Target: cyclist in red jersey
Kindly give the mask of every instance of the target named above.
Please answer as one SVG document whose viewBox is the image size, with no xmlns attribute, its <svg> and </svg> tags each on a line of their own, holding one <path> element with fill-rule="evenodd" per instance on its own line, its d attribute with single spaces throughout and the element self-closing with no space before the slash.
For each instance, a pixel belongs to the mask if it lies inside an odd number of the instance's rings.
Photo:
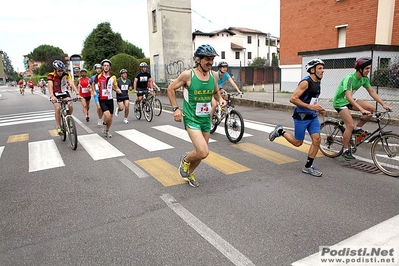
<svg viewBox="0 0 399 266">
<path fill-rule="evenodd" d="M 90 120 L 89 115 L 90 104 L 91 96 L 91 91 L 90 80 L 87 76 L 87 70 L 83 68 L 83 69 L 80 70 L 81 77 L 79 78 L 77 82 L 77 86 L 79 90 L 81 98 L 81 102 L 84 114 L 87 122 Z"/>
<path fill-rule="evenodd" d="M 32 93 L 33 93 L 34 87 L 34 80 L 33 82 L 32 77 L 30 77 L 30 79 L 28 81 L 28 87 L 30 88 Z"/>
<path fill-rule="evenodd" d="M 68 89 L 68 85 L 74 90 L 78 98 L 80 98 L 79 93 L 76 87 L 73 83 L 70 74 L 65 72 L 65 64 L 59 60 L 54 60 L 53 65 L 54 71 L 48 74 L 47 81 L 48 79 L 48 87 L 50 95 L 50 99 L 53 103 L 55 108 L 55 116 L 57 127 L 57 132 L 60 136 L 63 133 L 60 127 L 60 120 L 61 122 L 60 113 L 60 103 L 57 102 L 57 99 L 64 99 L 66 100 L 71 99 Z M 68 102 L 69 109 L 71 115 L 73 112 L 73 107 L 72 102 Z"/>
</svg>

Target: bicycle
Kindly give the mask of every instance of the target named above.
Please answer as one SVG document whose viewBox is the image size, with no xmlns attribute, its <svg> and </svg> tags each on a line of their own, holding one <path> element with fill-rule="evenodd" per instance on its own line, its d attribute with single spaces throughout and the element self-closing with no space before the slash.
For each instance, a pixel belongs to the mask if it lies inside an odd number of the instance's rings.
<svg viewBox="0 0 399 266">
<path fill-rule="evenodd" d="M 61 122 L 60 126 L 61 128 L 62 133 L 60 136 L 62 141 L 65 141 L 67 133 L 68 133 L 68 138 L 70 142 L 70 146 L 72 150 L 76 150 L 77 148 L 78 143 L 77 138 L 77 131 L 74 119 L 73 118 L 71 114 L 70 116 L 68 102 L 73 101 L 71 102 L 75 102 L 79 100 L 78 98 L 73 98 L 75 99 L 67 99 L 69 100 L 62 99 L 58 99 L 57 102 L 61 104 L 60 112 Z"/>
<path fill-rule="evenodd" d="M 219 103 L 216 108 L 211 121 L 212 123 L 210 133 L 213 134 L 216 130 L 219 124 L 225 119 L 225 123 L 224 127 L 225 129 L 225 133 L 230 142 L 234 143 L 238 143 L 242 139 L 244 132 L 244 120 L 241 114 L 235 109 L 231 99 L 239 94 L 238 92 L 231 94 L 227 93 L 228 98 L 226 107 L 220 108 Z"/>
<path fill-rule="evenodd" d="M 153 118 L 153 111 L 152 106 L 148 99 L 147 100 L 148 92 L 145 92 L 142 99 L 138 105 L 138 107 L 136 103 L 134 105 L 134 110 L 135 116 L 139 121 L 141 118 L 141 114 L 142 112 L 145 118 L 148 122 L 151 122 Z"/>
<path fill-rule="evenodd" d="M 148 100 L 149 101 L 150 101 L 153 111 L 156 116 L 160 116 L 162 112 L 162 104 L 160 100 L 156 97 L 157 90 L 155 88 L 152 95 L 149 95 Z"/>
<path fill-rule="evenodd" d="M 373 113 L 376 119 L 374 120 L 370 119 L 369 121 L 377 124 L 378 125 L 377 129 L 370 133 L 363 134 L 359 136 L 351 135 L 350 148 L 353 154 L 357 151 L 357 147 L 367 141 L 367 143 L 371 143 L 371 157 L 376 167 L 382 172 L 387 175 L 395 177 L 399 177 L 399 135 L 388 131 L 383 130 L 391 121 L 389 114 L 390 110 L 383 111 L 378 111 Z M 320 151 L 326 156 L 332 158 L 339 157 L 343 152 L 342 136 L 345 130 L 344 122 L 338 119 L 330 118 L 321 123 L 321 138 Z M 382 123 L 385 118 L 386 123 L 382 124 Z"/>
</svg>

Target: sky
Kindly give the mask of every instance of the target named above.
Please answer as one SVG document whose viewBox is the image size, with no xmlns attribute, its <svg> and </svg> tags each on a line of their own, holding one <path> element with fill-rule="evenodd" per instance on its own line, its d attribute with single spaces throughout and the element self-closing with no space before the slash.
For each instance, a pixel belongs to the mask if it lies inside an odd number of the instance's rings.
<svg viewBox="0 0 399 266">
<path fill-rule="evenodd" d="M 121 0 L 117 1 L 101 0 L 37 0 L 33 1 L 23 0 L 12 0 L 7 3 L 7 10 L 13 10 L 13 12 L 4 12 L 4 9 L 0 14 L 0 50 L 6 52 L 11 61 L 15 71 L 20 72 L 24 70 L 23 63 L 23 55 L 31 53 L 37 47 L 44 44 L 60 48 L 69 55 L 81 53 L 85 39 L 101 22 L 109 22 L 113 31 L 120 33 L 123 39 L 142 49 L 146 57 L 150 57 L 149 48 L 147 5 L 147 0 Z M 258 30 L 279 37 L 280 25 L 280 0 L 191 0 L 192 18 L 192 31 L 199 30 L 203 32 L 209 32 L 230 27 L 243 27 Z"/>
</svg>

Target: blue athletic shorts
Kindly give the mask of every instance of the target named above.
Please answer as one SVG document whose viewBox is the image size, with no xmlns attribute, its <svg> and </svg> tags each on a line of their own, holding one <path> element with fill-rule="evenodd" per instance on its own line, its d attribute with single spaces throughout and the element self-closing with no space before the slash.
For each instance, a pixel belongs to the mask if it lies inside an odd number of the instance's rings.
<svg viewBox="0 0 399 266">
<path fill-rule="evenodd" d="M 306 131 L 306 129 L 309 133 L 311 135 L 315 133 L 320 133 L 320 123 L 317 116 L 315 118 L 308 120 L 302 120 L 294 119 L 294 133 L 295 139 L 300 140 L 304 140 Z"/>
</svg>

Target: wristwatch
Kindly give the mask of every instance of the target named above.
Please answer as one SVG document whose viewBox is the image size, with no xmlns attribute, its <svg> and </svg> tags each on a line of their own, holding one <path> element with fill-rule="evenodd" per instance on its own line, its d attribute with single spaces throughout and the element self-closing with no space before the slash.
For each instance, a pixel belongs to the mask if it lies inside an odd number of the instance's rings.
<svg viewBox="0 0 399 266">
<path fill-rule="evenodd" d="M 174 112 L 180 108 L 178 107 L 173 107 L 172 111 L 173 109 L 173 113 Z"/>
</svg>

